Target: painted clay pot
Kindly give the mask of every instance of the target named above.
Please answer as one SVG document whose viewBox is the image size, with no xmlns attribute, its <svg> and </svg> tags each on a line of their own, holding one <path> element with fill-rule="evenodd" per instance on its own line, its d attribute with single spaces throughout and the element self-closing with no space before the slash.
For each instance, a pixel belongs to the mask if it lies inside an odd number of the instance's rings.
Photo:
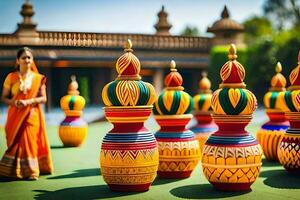
<svg viewBox="0 0 300 200">
<path fill-rule="evenodd" d="M 289 127 L 289 123 L 286 118 L 283 110 L 286 109 L 284 98 L 284 93 L 286 84 L 286 80 L 284 76 L 280 73 L 282 70 L 281 64 L 278 62 L 276 66 L 276 73 L 271 80 L 271 87 L 264 97 L 264 104 L 266 109 L 266 113 L 269 117 L 269 121 L 263 125 L 258 131 L 256 137 L 260 144 L 262 148 L 265 158 L 270 161 L 278 161 L 277 151 L 279 143 L 281 138 Z"/>
<path fill-rule="evenodd" d="M 165 89 L 159 96 L 155 103 L 154 112 L 155 118 L 161 129 L 155 134 L 158 143 L 159 155 L 159 161 L 158 176 L 161 178 L 185 178 L 189 177 L 196 166 L 200 158 L 200 153 L 199 144 L 195 137 L 194 133 L 186 128 L 187 123 L 191 120 L 192 116 L 190 113 L 193 108 L 193 102 L 190 95 L 183 91 L 182 82 L 182 78 L 175 68 L 176 64 L 173 60 L 171 63 L 171 72 L 166 76 L 165 81 L 167 87 Z"/>
<path fill-rule="evenodd" d="M 207 75 L 204 71 L 202 74 L 202 78 L 199 82 L 199 90 L 198 94 L 193 97 L 194 105 L 194 116 L 197 121 L 197 124 L 190 129 L 195 133 L 196 138 L 199 142 L 200 151 L 203 152 L 203 147 L 209 136 L 209 135 L 217 130 L 217 127 L 213 120 L 211 116 L 212 113 L 211 108 L 211 96 L 212 98 L 211 84 L 210 80 L 207 77 Z"/>
<path fill-rule="evenodd" d="M 249 190 L 251 185 L 256 179 L 258 177 L 261 164 L 261 156 L 262 154 L 260 146 L 253 136 L 244 129 L 251 119 L 251 115 L 227 115 L 226 117 L 217 115 L 213 115 L 214 120 L 219 127 L 219 130 L 210 136 L 205 145 L 203 153 L 202 164 L 203 171 L 206 177 L 213 186 L 220 190 L 229 191 L 238 191 Z"/>
<path fill-rule="evenodd" d="M 105 182 L 106 182 L 112 191 L 144 191 L 148 190 L 151 184 L 155 179 L 158 166 L 158 153 L 156 141 L 152 133 L 144 127 L 144 121 L 146 121 L 152 112 L 152 106 L 137 106 L 135 107 L 107 107 L 104 109 L 106 117 L 114 126 L 114 128 L 106 134 L 102 142 L 100 158 L 101 172 Z"/>
<path fill-rule="evenodd" d="M 116 64 L 116 68 L 119 75 L 115 80 L 109 83 L 103 88 L 102 95 L 103 101 L 106 106 L 104 110 L 106 118 L 113 124 L 113 129 L 106 134 L 103 140 L 101 148 L 100 158 L 101 174 L 111 190 L 116 191 L 129 192 L 134 191 L 136 192 L 147 191 L 154 180 L 156 176 L 158 165 L 158 155 L 157 143 L 153 134 L 144 127 L 144 123 L 150 116 L 155 98 L 155 90 L 151 84 L 141 81 L 139 76 L 140 68 L 140 63 L 138 59 L 133 53 L 131 41 L 128 40 L 125 47 L 125 53 L 118 60 Z"/>
<path fill-rule="evenodd" d="M 256 98 L 249 90 L 245 89 L 245 85 L 243 81 L 245 77 L 245 71 L 242 65 L 235 59 L 237 58 L 235 45 L 231 44 L 229 51 L 229 61 L 222 66 L 220 74 L 222 79 L 222 83 L 219 89 L 214 92 L 211 101 L 214 114 L 213 119 L 220 129 L 211 135 L 205 144 L 202 156 L 202 168 L 205 176 L 212 185 L 217 189 L 227 191 L 237 191 L 250 190 L 251 184 L 255 181 L 259 174 L 260 168 L 262 164 L 261 160 L 262 152 L 261 147 L 252 135 L 245 130 L 246 125 L 250 122 L 251 116 L 257 105 Z"/>
<path fill-rule="evenodd" d="M 289 127 L 289 123 L 286 118 L 283 112 L 270 112 L 266 111 L 270 121 L 262 125 L 261 129 L 258 130 L 256 137 L 262 148 L 265 158 L 270 161 L 278 161 L 278 158 L 277 151 L 279 143 L 283 136 L 285 132 Z"/>
<path fill-rule="evenodd" d="M 288 108 L 286 111 L 286 116 L 290 123 L 290 127 L 283 136 L 278 148 L 278 154 L 279 160 L 285 169 L 289 172 L 295 173 L 299 175 L 300 173 L 300 53 L 299 51 L 298 60 L 298 65 L 291 73 L 289 78 L 291 83 L 291 85 L 285 93 L 284 97 L 286 104 Z"/>
<path fill-rule="evenodd" d="M 290 123 L 290 127 L 289 128 L 284 135 L 283 135 L 278 147 L 278 154 L 279 160 L 281 164 L 288 172 L 295 173 L 299 175 L 300 173 L 300 113 L 298 112 L 288 112 L 287 111 L 286 116 Z M 300 95 L 300 91 L 299 89 L 299 93 Z"/>
<path fill-rule="evenodd" d="M 81 117 L 83 109 L 85 105 L 85 99 L 79 95 L 78 86 L 75 75 L 71 77 L 71 82 L 68 89 L 68 95 L 62 97 L 60 103 L 63 110 L 66 116 L 64 120 L 60 123 L 59 130 L 59 136 L 64 146 L 69 147 L 75 147 L 79 146 L 84 142 L 87 135 L 88 125 Z"/>
</svg>

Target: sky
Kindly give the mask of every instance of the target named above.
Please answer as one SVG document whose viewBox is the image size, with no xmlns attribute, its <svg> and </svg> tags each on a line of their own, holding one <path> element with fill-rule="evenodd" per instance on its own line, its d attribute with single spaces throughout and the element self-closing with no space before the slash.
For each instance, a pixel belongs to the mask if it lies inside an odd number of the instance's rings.
<svg viewBox="0 0 300 200">
<path fill-rule="evenodd" d="M 155 33 L 154 25 L 158 19 L 157 14 L 160 10 L 163 4 L 168 15 L 168 20 L 173 26 L 170 31 L 174 36 L 180 34 L 187 25 L 197 27 L 201 34 L 204 35 L 208 26 L 210 26 L 219 18 L 224 5 L 227 5 L 231 18 L 241 23 L 253 15 L 262 15 L 262 10 L 263 0 L 174 0 L 30 0 L 33 6 L 35 13 L 33 17 L 33 21 L 38 24 L 37 29 L 43 31 L 66 31 L 116 33 L 138 33 L 151 34 Z M 18 23 L 22 21 L 22 17 L 19 13 L 22 5 L 25 0 L 0 0 L 0 33 L 11 33 L 15 31 Z"/>
</svg>

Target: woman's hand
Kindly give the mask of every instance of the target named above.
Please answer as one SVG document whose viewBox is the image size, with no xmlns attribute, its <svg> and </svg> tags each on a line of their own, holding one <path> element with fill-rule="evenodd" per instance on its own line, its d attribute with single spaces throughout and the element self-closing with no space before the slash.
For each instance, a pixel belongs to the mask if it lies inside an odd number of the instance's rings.
<svg viewBox="0 0 300 200">
<path fill-rule="evenodd" d="M 15 100 L 15 106 L 18 108 L 22 108 L 28 106 L 29 104 L 28 100 Z"/>
</svg>

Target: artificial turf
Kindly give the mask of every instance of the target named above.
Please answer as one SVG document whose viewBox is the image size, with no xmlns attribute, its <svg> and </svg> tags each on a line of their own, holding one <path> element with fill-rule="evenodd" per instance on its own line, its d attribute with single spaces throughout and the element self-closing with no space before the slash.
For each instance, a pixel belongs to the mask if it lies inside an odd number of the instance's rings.
<svg viewBox="0 0 300 200">
<path fill-rule="evenodd" d="M 152 185 L 149 191 L 141 193 L 121 193 L 111 192 L 101 176 L 99 166 L 99 157 L 101 141 L 106 132 L 112 128 L 112 125 L 107 122 L 89 124 L 89 131 L 87 139 L 81 147 L 77 148 L 63 148 L 58 136 L 58 126 L 47 126 L 48 136 L 51 144 L 51 148 L 55 171 L 54 174 L 40 177 L 38 181 L 28 181 L 24 180 L 18 181 L 11 181 L 4 179 L 0 179 L 0 199 L 8 200 L 13 199 L 85 199 L 182 199 L 257 199 L 300 199 L 300 178 L 289 174 L 277 163 L 268 162 L 264 160 L 260 175 L 256 181 L 252 186 L 252 190 L 247 192 L 221 192 L 214 189 L 205 178 L 202 172 L 200 163 L 190 178 L 182 180 L 156 179 Z M 4 130 L 0 126 L 0 156 L 2 156 L 6 148 Z M 257 129 L 258 125 L 249 125 L 248 130 L 254 134 Z M 156 130 L 157 126 L 149 122 L 145 125 L 152 130 Z"/>
</svg>

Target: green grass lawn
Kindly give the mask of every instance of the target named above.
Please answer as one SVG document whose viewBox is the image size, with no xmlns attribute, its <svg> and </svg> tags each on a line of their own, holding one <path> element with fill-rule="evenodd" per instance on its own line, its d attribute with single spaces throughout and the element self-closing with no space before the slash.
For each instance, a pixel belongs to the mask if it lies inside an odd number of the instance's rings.
<svg viewBox="0 0 300 200">
<path fill-rule="evenodd" d="M 90 124 L 87 140 L 80 148 L 63 148 L 58 136 L 58 127 L 48 126 L 47 128 L 50 141 L 55 171 L 53 175 L 41 176 L 38 181 L 23 181 L 0 182 L 0 199 L 57 199 L 156 199 L 214 199 L 218 198 L 223 199 L 258 199 L 262 200 L 269 199 L 300 199 L 300 177 L 296 177 L 288 174 L 279 164 L 264 161 L 260 175 L 256 181 L 252 186 L 252 191 L 246 192 L 222 192 L 214 190 L 212 186 L 208 183 L 203 174 L 199 164 L 190 178 L 182 180 L 166 180 L 156 179 L 151 187 L 149 191 L 141 193 L 121 193 L 111 192 L 103 180 L 100 174 L 99 163 L 99 157 L 101 141 L 106 132 L 112 128 L 112 125 L 106 122 Z M 0 127 L 0 156 L 2 156 L 6 148 L 4 130 Z M 247 129 L 253 133 L 257 130 L 258 126 L 250 125 Z M 152 125 L 148 122 L 146 126 L 152 130 L 156 130 L 158 126 Z"/>
</svg>

